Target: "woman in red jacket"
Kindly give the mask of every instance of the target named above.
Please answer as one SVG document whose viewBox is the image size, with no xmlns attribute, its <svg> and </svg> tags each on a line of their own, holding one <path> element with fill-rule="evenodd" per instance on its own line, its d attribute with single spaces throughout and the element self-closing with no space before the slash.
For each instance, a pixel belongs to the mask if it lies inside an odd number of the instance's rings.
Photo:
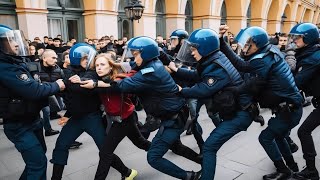
<svg viewBox="0 0 320 180">
<path fill-rule="evenodd" d="M 136 124 L 137 114 L 134 110 L 135 108 L 130 98 L 130 95 L 117 92 L 112 93 L 101 93 L 100 97 L 103 104 L 108 118 L 110 118 L 113 122 L 110 130 L 107 135 L 105 139 L 104 144 L 99 154 L 100 158 L 97 171 L 94 179 L 105 179 L 109 171 L 112 159 L 112 155 L 117 146 L 122 140 L 126 135 L 133 143 L 133 144 L 139 148 L 147 151 L 150 147 L 151 143 L 146 139 L 142 136 Z M 96 71 L 98 75 L 102 81 L 108 81 L 126 77 L 131 76 L 135 73 L 133 72 L 127 73 L 122 71 L 121 67 L 114 65 L 111 54 L 99 54 L 95 59 L 93 63 L 95 67 Z M 122 178 L 126 180 L 131 180 L 137 175 L 137 171 L 132 169 L 133 170 L 128 170 L 128 176 Z"/>
</svg>

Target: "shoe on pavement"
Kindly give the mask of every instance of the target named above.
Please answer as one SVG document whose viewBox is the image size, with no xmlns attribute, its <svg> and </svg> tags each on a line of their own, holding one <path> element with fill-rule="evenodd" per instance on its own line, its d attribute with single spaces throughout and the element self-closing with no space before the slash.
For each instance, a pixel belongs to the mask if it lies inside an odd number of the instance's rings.
<svg viewBox="0 0 320 180">
<path fill-rule="evenodd" d="M 310 180 L 308 179 L 313 180 L 319 180 L 319 174 L 317 170 L 318 169 L 310 170 L 306 167 L 307 168 L 305 168 L 301 171 L 302 172 L 294 173 L 293 178 L 297 180 L 305 180 L 307 179 Z"/>
<path fill-rule="evenodd" d="M 47 131 L 45 131 L 45 136 L 50 136 L 55 135 L 60 133 L 60 131 L 51 129 Z"/>
<path fill-rule="evenodd" d="M 122 177 L 122 180 L 133 180 L 138 174 L 137 170 L 131 169 L 131 172 L 129 176 L 127 177 Z"/>
<path fill-rule="evenodd" d="M 76 141 L 74 143 L 73 142 L 69 148 L 70 149 L 75 149 L 80 147 L 83 143 Z"/>
</svg>

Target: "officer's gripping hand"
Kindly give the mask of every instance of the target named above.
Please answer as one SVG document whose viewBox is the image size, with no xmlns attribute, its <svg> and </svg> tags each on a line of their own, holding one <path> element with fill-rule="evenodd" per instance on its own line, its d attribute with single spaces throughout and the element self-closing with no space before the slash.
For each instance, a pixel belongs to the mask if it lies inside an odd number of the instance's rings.
<svg viewBox="0 0 320 180">
<path fill-rule="evenodd" d="M 169 71 L 170 74 L 174 72 L 167 66 L 164 66 L 168 73 Z"/>
<path fill-rule="evenodd" d="M 168 66 L 168 68 L 172 70 L 173 72 L 177 72 L 178 70 L 178 68 L 177 68 L 175 63 L 174 62 L 170 62 Z"/>
<path fill-rule="evenodd" d="M 67 122 L 69 119 L 68 117 L 61 117 L 58 121 L 58 125 L 63 126 L 65 126 Z"/>
<path fill-rule="evenodd" d="M 60 89 L 60 91 L 62 91 L 66 88 L 64 83 L 62 79 L 58 79 L 57 81 L 56 79 L 56 82 L 58 85 Z"/>
<path fill-rule="evenodd" d="M 81 82 L 81 78 L 77 75 L 75 75 L 69 78 L 69 80 L 73 83 L 80 83 Z"/>
<path fill-rule="evenodd" d="M 95 88 L 96 87 L 110 87 L 110 84 L 109 83 L 105 83 L 105 82 L 98 80 L 100 81 L 87 80 L 85 81 L 81 81 L 80 86 L 84 88 L 91 89 Z"/>
<path fill-rule="evenodd" d="M 227 25 L 221 25 L 219 28 L 219 38 L 223 37 L 223 36 L 227 31 L 229 28 Z"/>
</svg>

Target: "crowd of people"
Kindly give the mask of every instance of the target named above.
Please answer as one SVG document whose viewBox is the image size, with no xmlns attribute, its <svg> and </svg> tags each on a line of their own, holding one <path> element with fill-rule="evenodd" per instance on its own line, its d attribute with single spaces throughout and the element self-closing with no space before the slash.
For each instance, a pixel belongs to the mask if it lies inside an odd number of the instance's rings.
<svg viewBox="0 0 320 180">
<path fill-rule="evenodd" d="M 320 71 L 320 40 L 319 29 L 312 23 L 302 23 L 293 27 L 289 34 L 277 33 L 270 35 L 261 27 L 249 27 L 240 31 L 237 36 L 230 32 L 228 25 L 221 25 L 218 32 L 204 28 L 195 30 L 190 34 L 184 30 L 178 29 L 172 32 L 168 40 L 159 35 L 155 39 L 143 36 L 115 40 L 113 36 L 105 36 L 100 39 L 85 39 L 82 43 L 73 38 L 64 43 L 60 35 L 54 38 L 45 36 L 42 42 L 38 36 L 31 42 L 26 42 L 22 32 L 0 24 L 0 68 L 4 74 L 0 78 L 0 117 L 4 119 L 4 133 L 21 154 L 26 165 L 20 179 L 46 179 L 47 161 L 44 135 L 49 136 L 59 134 L 50 161 L 53 165 L 51 180 L 62 179 L 64 168 L 68 163 L 69 149 L 82 145 L 76 140 L 84 131 L 92 137 L 99 151 L 98 167 L 94 179 L 103 180 L 107 178 L 110 167 L 115 168 L 125 180 L 132 180 L 138 175 L 137 171 L 125 165 L 125 161 L 113 152 L 124 137 L 128 137 L 133 144 L 146 152 L 147 160 L 150 166 L 161 172 L 176 178 L 186 180 L 213 180 L 215 176 L 217 153 L 224 143 L 240 132 L 245 131 L 254 121 L 264 125 L 266 120 L 260 115 L 260 108 L 269 108 L 274 116 L 268 120 L 268 125 L 257 138 L 275 167 L 277 171 L 263 176 L 264 180 L 308 179 L 315 180 L 320 178 L 315 163 L 316 152 L 311 133 L 319 125 Z M 303 107 L 313 103 L 314 109 L 299 127 L 298 134 L 307 167 L 300 171 L 292 154 L 300 148 L 290 137 L 291 129 L 298 125 L 302 117 Z M 163 157 L 170 148 L 174 153 L 201 165 L 201 172 L 187 171 Z M 198 122 L 199 112 L 202 105 L 206 106 L 207 113 L 215 126 L 207 139 L 203 139 L 201 126 Z M 185 130 L 194 136 L 199 147 L 200 153 L 182 144 L 180 136 Z M 62 126 L 61 132 L 51 129 L 50 119 L 58 119 L 58 124 Z M 146 123 L 142 125 L 136 111 L 143 109 L 147 115 Z M 152 141 L 148 140 L 150 133 L 158 130 Z"/>
</svg>

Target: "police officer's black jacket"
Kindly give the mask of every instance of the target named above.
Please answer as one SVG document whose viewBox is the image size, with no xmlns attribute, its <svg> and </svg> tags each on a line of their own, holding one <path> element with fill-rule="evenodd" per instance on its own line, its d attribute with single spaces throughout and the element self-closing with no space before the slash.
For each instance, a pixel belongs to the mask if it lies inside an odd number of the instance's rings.
<svg viewBox="0 0 320 180">
<path fill-rule="evenodd" d="M 63 116 L 70 117 L 82 117 L 91 113 L 98 111 L 101 103 L 98 95 L 93 89 L 89 89 L 83 88 L 78 84 L 71 83 L 68 79 L 72 76 L 74 75 L 78 75 L 82 80 L 89 79 L 97 79 L 97 75 L 95 71 L 86 71 L 84 68 L 80 67 L 72 66 L 68 66 L 68 68 L 64 69 L 66 88 L 64 95 L 65 105 L 66 103 L 67 110 L 66 114 Z"/>
<path fill-rule="evenodd" d="M 303 90 L 308 95 L 319 97 L 320 97 L 320 44 L 311 44 L 307 46 L 296 50 L 295 58 L 296 56 L 297 62 L 296 69 L 294 73 L 296 83 L 299 89 Z"/>
<path fill-rule="evenodd" d="M 47 97 L 56 93 L 61 90 L 56 82 L 52 83 L 40 83 L 36 80 L 33 77 L 27 68 L 25 60 L 20 57 L 15 57 L 7 55 L 0 53 L 0 70 L 2 74 L 0 77 L 0 116 L 4 119 L 5 123 L 8 122 L 15 122 L 20 121 L 25 122 L 29 122 L 37 119 L 40 111 L 46 104 Z"/>
<path fill-rule="evenodd" d="M 221 37 L 220 40 L 220 47 L 221 51 L 225 54 L 235 67 L 240 72 L 250 73 L 250 76 L 255 76 L 255 79 L 250 79 L 250 81 L 255 81 L 259 79 L 266 81 L 266 85 L 262 88 L 260 88 L 260 94 L 258 98 L 260 103 L 261 107 L 272 108 L 282 102 L 285 102 L 299 106 L 302 104 L 303 99 L 297 87 L 292 73 L 288 65 L 284 60 L 283 55 L 278 48 L 272 45 L 268 45 L 262 48 L 251 56 L 244 59 L 234 53 L 230 46 L 227 45 Z"/>
</svg>

